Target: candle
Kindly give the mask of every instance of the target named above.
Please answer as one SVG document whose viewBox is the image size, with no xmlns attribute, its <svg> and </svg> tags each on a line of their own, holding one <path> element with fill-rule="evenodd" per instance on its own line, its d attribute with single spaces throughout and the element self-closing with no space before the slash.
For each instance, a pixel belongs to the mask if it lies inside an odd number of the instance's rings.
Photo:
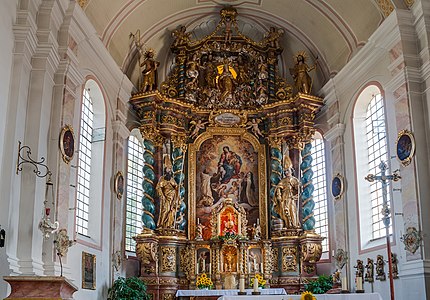
<svg viewBox="0 0 430 300">
<path fill-rule="evenodd" d="M 260 223 L 260 221 L 258 217 L 257 219 L 257 225 L 261 224 Z"/>
<path fill-rule="evenodd" d="M 239 263 L 237 263 L 236 266 L 236 271 L 239 272 Z"/>
<path fill-rule="evenodd" d="M 332 250 L 332 257 L 335 257 L 335 250 Z"/>
<path fill-rule="evenodd" d="M 357 286 L 356 285 L 357 290 L 363 290 L 362 277 L 357 277 L 356 280 L 356 284 Z"/>
<path fill-rule="evenodd" d="M 347 277 L 342 277 L 341 282 L 341 288 L 343 291 L 347 291 L 348 290 L 348 286 Z"/>
<path fill-rule="evenodd" d="M 200 220 L 201 219 L 197 218 L 197 224 L 200 224 Z"/>
<path fill-rule="evenodd" d="M 208 271 L 210 275 L 212 272 L 211 263 L 209 263 L 209 271 Z"/>
<path fill-rule="evenodd" d="M 261 263 L 260 266 L 260 272 L 263 273 L 264 271 L 263 267 L 263 263 Z"/>
<path fill-rule="evenodd" d="M 258 280 L 255 276 L 254 278 L 253 289 L 254 292 L 258 292 Z"/>
<path fill-rule="evenodd" d="M 240 278 L 239 281 L 239 289 L 241 293 L 245 292 L 245 278 Z"/>
<path fill-rule="evenodd" d="M 248 262 L 248 273 L 251 273 L 251 264 L 252 263 Z"/>
<path fill-rule="evenodd" d="M 199 265 L 197 262 L 196 267 L 196 274 L 199 274 Z"/>
<path fill-rule="evenodd" d="M 202 273 L 206 273 L 206 267 L 205 269 L 206 265 L 205 267 L 205 262 L 203 259 L 202 266 Z"/>
</svg>

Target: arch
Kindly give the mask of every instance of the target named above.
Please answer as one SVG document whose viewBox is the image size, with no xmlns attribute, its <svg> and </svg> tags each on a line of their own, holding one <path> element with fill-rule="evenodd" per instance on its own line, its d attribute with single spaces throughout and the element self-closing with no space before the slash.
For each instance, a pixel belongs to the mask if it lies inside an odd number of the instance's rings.
<svg viewBox="0 0 430 300">
<path fill-rule="evenodd" d="M 376 174 L 380 172 L 378 166 L 381 160 L 389 163 L 388 134 L 387 130 L 386 105 L 383 97 L 384 93 L 379 83 L 375 82 L 370 82 L 363 87 L 359 93 L 354 104 L 352 117 L 353 131 L 353 141 L 355 154 L 356 178 L 357 209 L 360 249 L 367 249 L 379 245 L 381 238 L 385 237 L 385 229 L 380 214 L 382 206 L 382 198 L 379 185 L 375 182 L 371 183 L 364 179 L 369 173 Z M 392 197 L 388 195 L 389 200 Z"/>
<path fill-rule="evenodd" d="M 99 84 L 89 75 L 82 88 L 82 97 L 79 114 L 80 118 L 78 145 L 78 167 L 77 178 L 75 227 L 79 235 L 79 240 L 100 247 L 102 235 L 102 216 L 104 181 L 104 167 L 106 124 L 106 111 L 105 98 Z"/>
</svg>

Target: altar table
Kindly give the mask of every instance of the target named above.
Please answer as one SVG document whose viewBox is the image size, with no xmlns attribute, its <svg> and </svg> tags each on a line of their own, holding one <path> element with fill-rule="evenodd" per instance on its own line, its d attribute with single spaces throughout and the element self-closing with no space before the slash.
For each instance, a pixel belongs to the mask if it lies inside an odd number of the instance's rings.
<svg viewBox="0 0 430 300">
<path fill-rule="evenodd" d="M 351 294 L 314 294 L 316 300 L 363 300 L 361 299 L 370 300 L 383 300 L 379 293 L 369 293 L 357 294 L 353 293 Z M 250 295 L 244 296 L 240 296 L 234 295 L 236 296 L 225 295 L 217 299 L 220 300 L 245 300 L 250 299 L 255 300 L 253 299 L 264 300 L 300 300 L 301 295 L 268 295 L 254 296 Z"/>
<path fill-rule="evenodd" d="M 239 291 L 238 289 L 220 290 L 205 290 L 199 289 L 197 290 L 178 290 L 176 293 L 176 297 L 187 297 L 185 298 L 194 297 L 204 297 L 225 296 L 233 296 L 237 295 Z M 287 295 L 285 289 L 281 288 L 271 288 L 267 289 L 260 289 L 262 295 Z M 246 289 L 245 291 L 251 296 L 253 289 Z M 240 296 L 242 300 L 244 299 L 244 296 Z"/>
</svg>

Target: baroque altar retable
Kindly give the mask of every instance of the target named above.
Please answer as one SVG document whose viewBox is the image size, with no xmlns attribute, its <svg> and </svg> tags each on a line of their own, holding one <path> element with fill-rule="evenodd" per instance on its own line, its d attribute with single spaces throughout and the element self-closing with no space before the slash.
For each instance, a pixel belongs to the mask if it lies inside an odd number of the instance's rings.
<svg viewBox="0 0 430 300">
<path fill-rule="evenodd" d="M 295 292 L 316 275 L 316 264 L 322 253 L 321 238 L 314 230 L 311 144 L 315 115 L 323 104 L 323 100 L 311 94 L 312 80 L 308 73 L 315 67 L 306 65 L 306 53 L 298 53 L 290 71 L 294 81 L 293 86 L 278 75 L 278 58 L 282 52 L 279 41 L 284 31 L 272 27 L 260 42 L 252 40 L 239 30 L 236 9 L 229 7 L 221 10 L 219 23 L 213 32 L 199 40 L 192 40 L 184 25 L 174 32 L 175 40 L 171 47 L 175 60 L 168 77 L 157 90 L 156 75 L 158 63 L 149 49 L 145 54 L 140 89 L 130 100 L 140 125 L 144 148 L 144 164 L 142 232 L 136 238 L 136 252 L 141 264 L 141 275 L 155 299 L 173 299 L 177 289 L 195 289 L 197 274 L 204 273 L 211 277 L 215 289 L 236 288 L 240 278 L 248 280 L 257 273 L 263 275 L 268 287 L 282 287 Z"/>
</svg>

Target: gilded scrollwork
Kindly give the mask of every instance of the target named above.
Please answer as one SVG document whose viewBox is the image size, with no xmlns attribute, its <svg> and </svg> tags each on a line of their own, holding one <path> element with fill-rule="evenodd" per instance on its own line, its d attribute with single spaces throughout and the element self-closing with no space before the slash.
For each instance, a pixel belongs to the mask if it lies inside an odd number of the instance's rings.
<svg viewBox="0 0 430 300">
<path fill-rule="evenodd" d="M 316 263 L 320 258 L 322 254 L 322 247 L 321 243 L 314 243 L 310 242 L 312 243 L 307 243 L 302 245 L 302 260 L 306 262 L 312 263 Z"/>
<path fill-rule="evenodd" d="M 161 246 L 161 272 L 175 272 L 176 270 L 176 247 L 166 246 Z"/>
<path fill-rule="evenodd" d="M 181 249 L 180 254 L 180 266 L 181 270 L 185 273 L 188 279 L 190 279 L 193 274 L 194 276 L 195 264 L 195 254 L 194 247 L 187 245 L 186 247 Z"/>
<path fill-rule="evenodd" d="M 297 271 L 297 247 L 295 246 L 284 246 L 286 247 L 282 247 L 282 272 Z"/>
</svg>

